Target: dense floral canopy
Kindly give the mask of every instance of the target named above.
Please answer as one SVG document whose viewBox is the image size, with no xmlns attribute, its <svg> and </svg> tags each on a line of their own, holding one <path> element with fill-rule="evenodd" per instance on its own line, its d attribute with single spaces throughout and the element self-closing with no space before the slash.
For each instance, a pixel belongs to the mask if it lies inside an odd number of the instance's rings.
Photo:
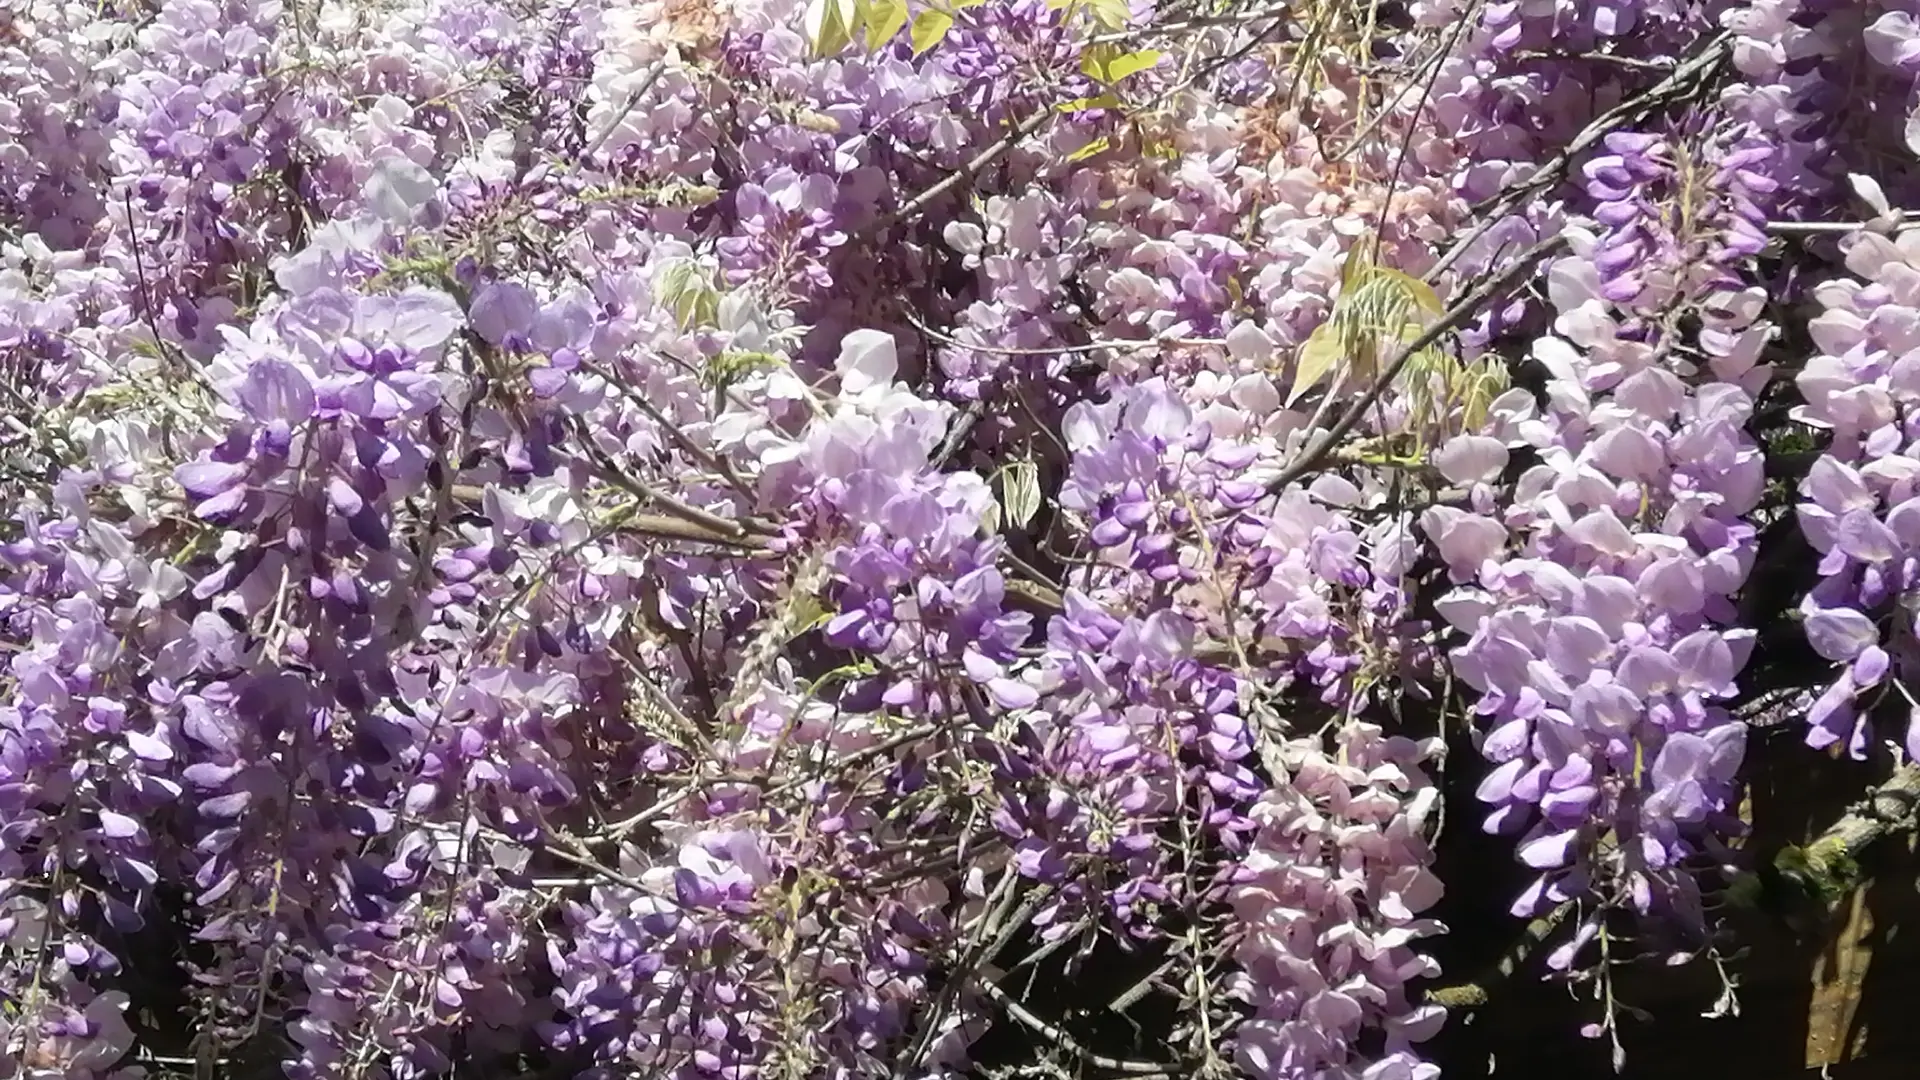
<svg viewBox="0 0 1920 1080">
<path fill-rule="evenodd" d="M 1442 825 L 1502 836 L 1521 872 L 1503 905 L 1549 947 L 1531 971 L 1592 1000 L 1590 1034 L 1620 1047 L 1612 972 L 1631 960 L 1725 965 L 1724 894 L 1773 867 L 1746 848 L 1743 757 L 1757 733 L 1791 725 L 1808 749 L 1865 759 L 1897 788 L 1920 744 L 1908 676 L 1920 660 L 1920 227 L 1920 18 L 1905 0 L 1221 0 L 0 0 L 0 1070 L 32 1078 L 437 1075 L 725 1078 L 1150 1075 L 1268 1080 L 1425 1080 L 1452 995 L 1434 957 Z M 1140 976 L 1094 994 L 1140 1033 L 1124 1057 L 1095 1046 L 1029 980 L 1122 956 Z M 1857 828 L 1809 888 L 1837 889 Z"/>
</svg>

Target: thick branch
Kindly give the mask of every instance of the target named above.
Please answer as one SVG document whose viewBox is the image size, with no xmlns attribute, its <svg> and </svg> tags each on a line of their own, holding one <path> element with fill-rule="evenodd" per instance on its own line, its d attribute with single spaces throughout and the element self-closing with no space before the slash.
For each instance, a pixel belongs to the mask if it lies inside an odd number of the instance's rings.
<svg viewBox="0 0 1920 1080">
<path fill-rule="evenodd" d="M 1920 806 L 1920 763 L 1908 763 L 1899 768 L 1867 797 L 1804 848 L 1786 847 L 1775 858 L 1774 867 L 1782 876 L 1804 881 L 1828 905 L 1858 886 L 1865 877 L 1858 860 L 1868 848 L 1885 837 L 1909 831 L 1915 826 L 1915 809 Z"/>
</svg>

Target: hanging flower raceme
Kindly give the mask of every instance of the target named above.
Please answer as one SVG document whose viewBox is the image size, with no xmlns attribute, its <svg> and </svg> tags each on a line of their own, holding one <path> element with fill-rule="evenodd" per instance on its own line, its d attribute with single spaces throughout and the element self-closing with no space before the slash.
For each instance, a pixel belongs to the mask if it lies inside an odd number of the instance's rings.
<svg viewBox="0 0 1920 1080">
<path fill-rule="evenodd" d="M 1258 830 L 1237 870 L 1229 900 L 1246 934 L 1235 955 L 1244 970 L 1230 986 L 1252 1013 L 1237 1037 L 1236 1061 L 1253 1076 L 1283 1078 L 1337 1074 L 1368 1078 L 1411 1077 L 1432 1080 L 1441 1070 L 1419 1058 L 1415 1045 L 1435 1035 L 1446 1014 L 1440 1007 L 1420 1003 L 1414 982 L 1438 974 L 1437 964 L 1419 954 L 1414 943 L 1445 928 L 1421 914 L 1439 900 L 1443 888 L 1432 872 L 1424 830 L 1439 797 L 1423 767 L 1441 752 L 1437 743 L 1386 735 L 1375 725 L 1356 723 L 1340 730 L 1331 753 L 1313 740 L 1295 740 L 1283 751 L 1290 773 L 1286 786 L 1265 797 L 1252 811 Z"/>
</svg>

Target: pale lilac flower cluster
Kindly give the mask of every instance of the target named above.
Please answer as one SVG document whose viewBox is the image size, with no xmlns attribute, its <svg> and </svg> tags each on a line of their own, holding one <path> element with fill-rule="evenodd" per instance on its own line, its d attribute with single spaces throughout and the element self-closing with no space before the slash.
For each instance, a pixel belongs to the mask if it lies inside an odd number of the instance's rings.
<svg viewBox="0 0 1920 1080">
<path fill-rule="evenodd" d="M 1697 898 L 1684 866 L 1694 856 L 1725 860 L 1719 839 L 1740 830 L 1731 802 L 1745 729 L 1718 703 L 1730 697 L 1752 646 L 1752 631 L 1736 627 L 1731 599 L 1746 580 L 1756 549 L 1756 529 L 1745 518 L 1761 500 L 1762 454 L 1745 431 L 1752 400 L 1737 384 L 1686 379 L 1659 338 L 1646 340 L 1616 314 L 1619 302 L 1643 297 L 1646 285 L 1607 293 L 1606 242 L 1587 234 L 1550 274 L 1557 333 L 1534 341 L 1533 355 L 1548 371 L 1546 409 L 1495 409 L 1508 445 L 1533 447 L 1539 460 L 1516 479 L 1513 504 L 1496 510 L 1487 500 L 1473 513 L 1434 507 L 1422 522 L 1457 579 L 1473 583 L 1442 601 L 1442 613 L 1471 638 L 1456 652 L 1455 671 L 1483 694 L 1476 710 L 1489 720 L 1480 749 L 1496 766 L 1478 790 L 1493 809 L 1486 828 L 1519 837 L 1519 859 L 1541 874 L 1514 904 L 1516 914 L 1533 915 L 1563 900 L 1592 895 L 1697 921 Z"/>
<path fill-rule="evenodd" d="M 1388 736 L 1371 724 L 1345 728 L 1331 749 L 1302 738 L 1287 745 L 1288 782 L 1253 807 L 1254 848 L 1240 866 L 1229 899 L 1248 932 L 1235 954 L 1243 969 L 1230 988 L 1252 1011 L 1237 1042 L 1236 1061 L 1253 1076 L 1348 1076 L 1363 1080 L 1432 1080 L 1441 1070 L 1420 1058 L 1413 1046 L 1436 1033 L 1445 1015 L 1437 1005 L 1421 1004 L 1414 984 L 1438 971 L 1414 943 L 1444 928 L 1423 913 L 1440 899 L 1444 886 L 1426 866 L 1430 856 L 1423 830 L 1439 799 L 1425 768 L 1441 751 L 1437 741 Z"/>
<path fill-rule="evenodd" d="M 1805 400 L 1795 418 L 1830 433 L 1830 442 L 1800 483 L 1799 523 L 1808 543 L 1819 553 L 1821 582 L 1802 602 L 1800 612 L 1809 643 L 1838 672 L 1806 713 L 1809 744 L 1821 748 L 1844 741 L 1854 756 L 1864 756 L 1872 741 L 1867 723 L 1868 706 L 1895 686 L 1915 648 L 1905 598 L 1915 584 L 1911 550 L 1916 474 L 1910 406 L 1919 392 L 1907 329 L 1919 324 L 1920 234 L 1908 231 L 1891 238 L 1865 232 L 1847 239 L 1846 267 L 1855 276 L 1827 282 L 1815 292 L 1825 310 L 1807 324 L 1818 350 L 1795 379 Z M 1914 715 L 1903 734 L 1908 753 L 1920 748 L 1920 710 L 1907 710 Z"/>
</svg>

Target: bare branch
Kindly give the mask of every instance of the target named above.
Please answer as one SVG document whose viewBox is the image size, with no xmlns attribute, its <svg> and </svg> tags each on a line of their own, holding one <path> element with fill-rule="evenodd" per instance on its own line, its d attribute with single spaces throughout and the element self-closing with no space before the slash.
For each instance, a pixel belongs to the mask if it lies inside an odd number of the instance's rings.
<svg viewBox="0 0 1920 1080">
<path fill-rule="evenodd" d="M 876 231 L 913 220 L 922 214 L 936 200 L 993 164 L 1024 140 L 1042 129 L 1054 118 L 1055 110 L 1046 106 L 1018 124 L 999 140 L 989 146 L 950 174 L 907 201 L 891 214 L 884 217 L 875 226 Z"/>
</svg>

